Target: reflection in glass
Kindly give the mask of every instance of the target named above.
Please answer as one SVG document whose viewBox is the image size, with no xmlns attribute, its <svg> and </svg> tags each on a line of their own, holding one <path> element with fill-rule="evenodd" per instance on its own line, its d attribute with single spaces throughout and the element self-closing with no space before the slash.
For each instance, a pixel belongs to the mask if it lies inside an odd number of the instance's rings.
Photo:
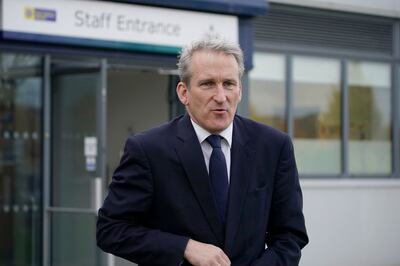
<svg viewBox="0 0 400 266">
<path fill-rule="evenodd" d="M 285 111 L 285 57 L 281 55 L 261 53 L 255 53 L 254 58 L 254 69 L 250 72 L 249 93 L 249 110 L 251 118 L 262 123 L 270 125 L 281 130 L 286 130 Z"/>
<path fill-rule="evenodd" d="M 0 54 L 0 265 L 41 265 L 41 197 L 42 193 L 41 186 L 41 135 L 42 83 L 41 73 L 42 65 L 40 57 L 17 54 Z"/>
<path fill-rule="evenodd" d="M 391 113 L 390 115 L 391 106 L 390 65 L 382 63 L 361 62 L 351 61 L 348 68 L 349 82 L 349 135 L 350 139 L 349 144 L 349 169 L 350 173 L 355 174 L 367 173 L 374 174 L 380 173 L 388 175 L 391 171 Z"/>
<path fill-rule="evenodd" d="M 293 58 L 293 91 L 294 143 L 299 172 L 305 174 L 339 174 L 341 170 L 341 165 L 340 160 L 341 156 L 341 110 L 340 75 L 340 61 L 331 59 L 303 57 L 298 56 Z"/>
</svg>

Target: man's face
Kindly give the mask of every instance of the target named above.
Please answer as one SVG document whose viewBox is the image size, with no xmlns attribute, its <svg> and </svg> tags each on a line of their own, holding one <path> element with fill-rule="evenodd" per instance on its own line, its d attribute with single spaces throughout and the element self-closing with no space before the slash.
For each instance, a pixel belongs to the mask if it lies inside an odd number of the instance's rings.
<svg viewBox="0 0 400 266">
<path fill-rule="evenodd" d="M 185 105 L 190 116 L 196 123 L 211 133 L 215 134 L 220 132 L 227 128 L 232 121 L 241 98 L 242 89 L 239 77 L 239 68 L 234 56 L 207 50 L 200 50 L 193 54 L 191 66 L 190 70 L 191 74 L 190 84 L 186 84 L 181 81 L 177 86 L 177 91 L 180 101 Z"/>
</svg>

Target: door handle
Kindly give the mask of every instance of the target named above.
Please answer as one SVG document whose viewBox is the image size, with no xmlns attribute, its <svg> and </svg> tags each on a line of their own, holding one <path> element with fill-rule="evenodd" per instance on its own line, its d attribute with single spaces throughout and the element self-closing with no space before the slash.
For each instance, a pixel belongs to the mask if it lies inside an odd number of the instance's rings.
<svg viewBox="0 0 400 266">
<path fill-rule="evenodd" d="M 93 191 L 92 196 L 93 194 L 93 207 L 94 211 L 96 214 L 97 216 L 98 211 L 101 207 L 102 206 L 103 196 L 102 181 L 103 181 L 101 177 L 95 177 L 92 182 Z"/>
</svg>

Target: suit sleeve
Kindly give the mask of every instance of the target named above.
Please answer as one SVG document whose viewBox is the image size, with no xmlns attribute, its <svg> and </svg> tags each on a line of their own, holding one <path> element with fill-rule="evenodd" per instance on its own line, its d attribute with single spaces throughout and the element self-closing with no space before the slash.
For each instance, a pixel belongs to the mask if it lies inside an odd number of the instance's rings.
<svg viewBox="0 0 400 266">
<path fill-rule="evenodd" d="M 292 142 L 288 136 L 287 136 L 281 150 L 279 157 L 278 165 L 274 179 L 274 184 L 270 217 L 267 228 L 266 239 L 267 248 L 260 258 L 255 261 L 253 265 L 256 266 L 266 265 L 271 266 L 293 266 L 298 265 L 301 255 L 301 249 L 308 243 L 308 239 L 306 231 L 304 218 L 302 210 L 302 194 L 299 182 L 298 174 L 295 161 Z"/>
<path fill-rule="evenodd" d="M 139 264 L 160 265 L 179 265 L 183 259 L 183 255 L 189 238 L 150 228 L 149 225 L 149 214 L 151 210 L 153 195 L 153 179 L 150 165 L 145 153 L 137 137 L 130 137 L 125 144 L 125 149 L 120 164 L 115 171 L 109 189 L 108 194 L 101 209 L 99 210 L 97 224 L 97 244 L 104 251 L 126 259 Z"/>
</svg>

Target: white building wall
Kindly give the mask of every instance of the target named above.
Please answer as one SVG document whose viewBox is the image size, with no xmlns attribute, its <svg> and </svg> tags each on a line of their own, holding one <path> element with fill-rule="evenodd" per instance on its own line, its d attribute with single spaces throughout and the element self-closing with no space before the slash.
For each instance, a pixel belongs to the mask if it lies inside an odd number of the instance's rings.
<svg viewBox="0 0 400 266">
<path fill-rule="evenodd" d="M 310 242 L 304 249 L 300 266 L 356 266 L 360 265 L 367 266 L 400 266 L 400 180 L 392 179 L 336 180 L 319 180 L 301 179 L 304 199 L 304 211 Z"/>
<path fill-rule="evenodd" d="M 278 3 L 309 7 L 327 9 L 342 11 L 370 14 L 383 16 L 396 17 L 400 17 L 400 1 L 396 0 L 268 0 L 269 3 Z"/>
</svg>

